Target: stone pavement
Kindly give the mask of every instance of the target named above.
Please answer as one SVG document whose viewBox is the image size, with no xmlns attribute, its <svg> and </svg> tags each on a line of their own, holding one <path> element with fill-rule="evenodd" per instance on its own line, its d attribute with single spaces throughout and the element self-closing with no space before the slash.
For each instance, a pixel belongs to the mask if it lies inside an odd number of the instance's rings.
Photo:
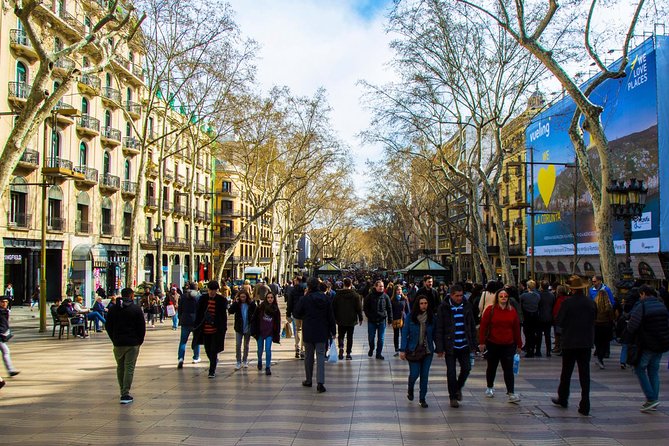
<svg viewBox="0 0 669 446">
<path fill-rule="evenodd" d="M 272 377 L 257 371 L 253 360 L 250 368 L 234 372 L 234 334 L 230 326 L 226 351 L 221 355 L 216 380 L 207 380 L 207 361 L 193 365 L 188 361 L 181 371 L 175 367 L 179 331 L 172 331 L 168 322 L 149 330 L 139 358 L 132 390 L 136 402 L 126 406 L 120 405 L 110 342 L 105 333 L 94 334 L 87 339 L 52 339 L 50 323 L 48 335 L 37 334 L 38 323 L 26 308 L 16 308 L 11 317 L 16 336 L 11 342 L 12 358 L 21 375 L 7 379 L 7 384 L 0 392 L 0 444 L 42 445 L 127 444 L 178 445 L 471 445 L 559 445 L 564 444 L 597 445 L 661 445 L 669 436 L 669 374 L 665 355 L 661 370 L 661 395 L 668 403 L 645 415 L 638 410 L 644 399 L 632 370 L 621 370 L 617 365 L 618 346 L 613 346 L 605 371 L 592 365 L 592 417 L 582 417 L 577 412 L 579 386 L 574 372 L 571 406 L 566 410 L 551 406 L 550 397 L 555 395 L 560 369 L 560 357 L 523 359 L 515 390 L 523 398 L 519 404 L 508 404 L 502 394 L 492 399 L 483 398 L 485 362 L 478 360 L 463 392 L 464 399 L 459 409 L 449 408 L 444 362 L 436 358 L 432 365 L 427 410 L 406 399 L 407 363 L 392 357 L 392 329 L 386 330 L 385 362 L 367 357 L 366 326 L 356 327 L 353 360 L 326 365 L 326 393 L 316 394 L 316 388 L 301 387 L 304 376 L 303 361 L 294 359 L 293 339 L 283 340 L 280 346 L 274 345 Z M 495 387 L 500 391 L 504 388 L 500 370 Z"/>
</svg>

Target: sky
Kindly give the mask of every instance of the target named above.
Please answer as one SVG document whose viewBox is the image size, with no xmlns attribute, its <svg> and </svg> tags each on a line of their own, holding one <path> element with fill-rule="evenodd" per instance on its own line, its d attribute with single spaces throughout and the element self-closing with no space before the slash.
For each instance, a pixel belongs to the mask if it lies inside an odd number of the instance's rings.
<svg viewBox="0 0 669 446">
<path fill-rule="evenodd" d="M 319 87 L 325 87 L 332 110 L 331 119 L 334 129 L 351 150 L 355 163 L 354 185 L 361 195 L 365 194 L 364 167 L 366 159 L 378 159 L 381 154 L 381 147 L 364 145 L 356 135 L 367 128 L 371 115 L 361 105 L 362 87 L 357 84 L 360 79 L 376 84 L 383 84 L 392 80 L 392 72 L 386 65 L 391 58 L 389 43 L 390 39 L 385 32 L 387 11 L 392 5 L 392 0 L 228 0 L 235 13 L 235 20 L 244 35 L 257 41 L 261 47 L 256 61 L 257 69 L 257 78 L 263 90 L 267 91 L 274 85 L 289 87 L 294 94 L 312 96 Z"/>
</svg>

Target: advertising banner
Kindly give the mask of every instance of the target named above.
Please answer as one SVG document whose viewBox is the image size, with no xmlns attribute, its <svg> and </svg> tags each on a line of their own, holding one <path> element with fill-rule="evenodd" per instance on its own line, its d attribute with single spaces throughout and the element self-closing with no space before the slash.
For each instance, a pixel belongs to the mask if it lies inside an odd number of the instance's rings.
<svg viewBox="0 0 669 446">
<path fill-rule="evenodd" d="M 575 163 L 575 153 L 568 132 L 576 108 L 571 98 L 565 98 L 535 117 L 526 130 L 528 177 L 532 179 L 527 194 L 533 205 L 534 215 L 527 215 L 527 237 L 528 255 L 532 255 L 531 225 L 534 224 L 534 256 L 573 255 L 575 239 L 579 255 L 598 254 L 598 231 L 595 227 L 591 196 Z M 631 177 L 643 180 L 649 191 L 642 218 L 633 224 L 632 253 L 658 253 L 660 249 L 660 214 L 658 163 L 659 165 L 656 56 L 653 39 L 649 39 L 630 53 L 625 78 L 608 80 L 595 89 L 590 97 L 592 102 L 603 107 L 602 120 L 609 143 L 612 178 L 628 181 Z M 624 253 L 623 221 L 613 221 L 615 253 Z M 593 148 L 588 152 L 588 162 L 598 178 L 600 162 L 597 150 Z"/>
</svg>

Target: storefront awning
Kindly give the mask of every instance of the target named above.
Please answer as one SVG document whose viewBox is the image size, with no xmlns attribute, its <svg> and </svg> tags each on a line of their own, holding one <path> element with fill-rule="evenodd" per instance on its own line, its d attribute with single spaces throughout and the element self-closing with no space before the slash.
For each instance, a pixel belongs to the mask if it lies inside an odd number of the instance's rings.
<svg viewBox="0 0 669 446">
<path fill-rule="evenodd" d="M 106 249 L 103 245 L 99 244 L 94 245 L 88 244 L 79 244 L 73 249 L 72 254 L 72 261 L 85 261 L 89 260 L 96 263 L 103 262 L 107 262 L 108 258 L 108 253 Z"/>
</svg>

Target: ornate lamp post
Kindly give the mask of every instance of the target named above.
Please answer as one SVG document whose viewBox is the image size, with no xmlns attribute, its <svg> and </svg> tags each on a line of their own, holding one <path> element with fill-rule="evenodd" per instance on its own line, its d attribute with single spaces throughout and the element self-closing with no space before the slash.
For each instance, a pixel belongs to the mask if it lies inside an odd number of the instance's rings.
<svg viewBox="0 0 669 446">
<path fill-rule="evenodd" d="M 620 220 L 624 221 L 624 238 L 626 246 L 625 269 L 623 273 L 623 279 L 618 286 L 620 288 L 629 289 L 632 284 L 634 275 L 631 265 L 631 261 L 630 246 L 632 238 L 632 227 L 631 222 L 640 219 L 644 207 L 648 189 L 643 184 L 643 180 L 638 180 L 632 177 L 626 185 L 624 181 L 612 180 L 607 190 L 609 194 L 609 202 L 616 220 Z"/>
</svg>

